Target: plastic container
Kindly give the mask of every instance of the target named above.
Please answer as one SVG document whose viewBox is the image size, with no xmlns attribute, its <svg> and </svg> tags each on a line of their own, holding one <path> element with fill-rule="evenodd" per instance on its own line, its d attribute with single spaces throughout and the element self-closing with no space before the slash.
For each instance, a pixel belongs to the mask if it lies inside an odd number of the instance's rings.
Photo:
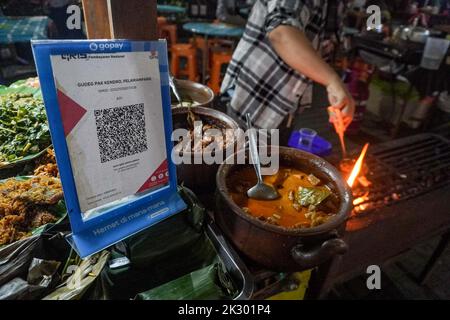
<svg viewBox="0 0 450 320">
<path fill-rule="evenodd" d="M 435 38 L 427 38 L 426 44 L 421 63 L 421 67 L 426 69 L 433 70 L 438 70 L 441 64 L 444 57 L 445 57 L 449 47 L 450 41 L 445 39 Z"/>
<path fill-rule="evenodd" d="M 310 152 L 312 151 L 313 144 L 314 140 L 317 135 L 317 132 L 311 129 L 307 128 L 303 128 L 299 130 L 299 134 L 298 145 L 302 147 L 303 150 Z"/>
<path fill-rule="evenodd" d="M 332 144 L 323 138 L 316 134 L 311 140 L 311 145 L 304 145 L 305 139 L 305 132 L 303 132 L 303 137 L 301 131 L 308 128 L 304 128 L 304 129 L 293 131 L 288 142 L 288 146 L 294 148 L 302 150 L 322 157 L 329 156 L 332 151 Z M 315 130 L 307 129 L 313 131 Z"/>
</svg>

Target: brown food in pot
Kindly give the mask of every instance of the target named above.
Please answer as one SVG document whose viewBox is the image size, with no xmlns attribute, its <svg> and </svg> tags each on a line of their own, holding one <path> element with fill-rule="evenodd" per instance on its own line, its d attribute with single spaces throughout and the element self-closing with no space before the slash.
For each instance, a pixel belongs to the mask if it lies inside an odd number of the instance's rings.
<svg viewBox="0 0 450 320">
<path fill-rule="evenodd" d="M 264 182 L 273 186 L 277 189 L 281 196 L 279 199 L 268 201 L 252 199 L 247 196 L 247 190 L 256 184 L 256 176 L 253 167 L 245 167 L 234 172 L 228 177 L 227 184 L 232 198 L 235 203 L 242 208 L 244 212 L 264 222 L 287 228 L 308 228 L 317 226 L 327 222 L 335 213 L 330 210 L 331 206 L 326 205 L 326 201 L 332 193 L 318 178 L 311 174 L 303 172 L 299 170 L 281 167 L 277 174 L 264 177 Z"/>
<path fill-rule="evenodd" d="M 184 151 L 186 151 L 186 145 L 182 143 L 184 139 L 189 139 L 191 143 L 189 152 L 190 151 L 196 152 L 200 150 L 204 151 L 210 146 L 217 150 L 222 149 L 226 149 L 230 142 L 233 142 L 233 134 L 231 130 L 227 130 L 219 127 L 213 124 L 205 124 L 200 121 L 196 121 L 194 129 L 189 130 L 189 134 L 185 137 L 180 139 L 175 147 L 175 151 L 180 154 Z M 218 130 L 222 135 L 218 135 L 208 130 Z M 196 135 L 201 137 L 201 139 L 195 139 Z M 214 141 L 216 144 L 214 147 L 211 145 Z"/>
</svg>

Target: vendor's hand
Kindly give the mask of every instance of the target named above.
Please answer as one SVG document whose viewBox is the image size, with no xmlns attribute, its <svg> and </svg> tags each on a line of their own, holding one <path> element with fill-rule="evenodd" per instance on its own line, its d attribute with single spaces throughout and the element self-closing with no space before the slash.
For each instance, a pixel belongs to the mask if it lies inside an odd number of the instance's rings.
<svg viewBox="0 0 450 320">
<path fill-rule="evenodd" d="M 352 122 L 355 108 L 355 103 L 353 98 L 348 91 L 345 85 L 337 75 L 327 86 L 328 97 L 330 105 L 336 108 L 339 108 L 342 112 L 344 125 L 346 129 L 350 124 Z M 330 118 L 330 122 L 334 122 L 332 118 Z"/>
</svg>

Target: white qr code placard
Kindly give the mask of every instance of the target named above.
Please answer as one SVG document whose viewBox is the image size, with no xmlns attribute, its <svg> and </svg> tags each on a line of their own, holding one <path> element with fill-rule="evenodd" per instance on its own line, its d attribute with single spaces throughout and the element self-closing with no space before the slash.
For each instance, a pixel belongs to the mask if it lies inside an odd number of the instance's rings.
<svg viewBox="0 0 450 320">
<path fill-rule="evenodd" d="M 75 55 L 71 56 L 57 55 L 50 56 L 57 90 L 57 96 L 81 211 L 89 218 L 92 211 L 111 203 L 144 192 L 165 186 L 169 180 L 162 105 L 160 76 L 158 59 L 154 52 L 122 52 Z"/>
</svg>

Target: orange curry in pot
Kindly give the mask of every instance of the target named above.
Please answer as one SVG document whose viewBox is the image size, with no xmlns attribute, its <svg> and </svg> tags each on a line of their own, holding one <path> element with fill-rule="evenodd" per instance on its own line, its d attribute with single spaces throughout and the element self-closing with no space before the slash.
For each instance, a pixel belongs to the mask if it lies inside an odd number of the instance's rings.
<svg viewBox="0 0 450 320">
<path fill-rule="evenodd" d="M 264 182 L 275 187 L 281 196 L 279 199 L 269 201 L 252 199 L 247 196 L 247 190 L 256 184 L 257 180 L 253 167 L 244 167 L 234 172 L 228 177 L 227 184 L 231 196 L 234 202 L 250 215 L 262 221 L 275 225 L 287 228 L 309 228 L 323 224 L 335 214 L 334 206 L 330 200 L 332 192 L 323 182 L 312 174 L 309 174 L 296 169 L 281 167 L 277 174 L 264 177 Z"/>
</svg>

